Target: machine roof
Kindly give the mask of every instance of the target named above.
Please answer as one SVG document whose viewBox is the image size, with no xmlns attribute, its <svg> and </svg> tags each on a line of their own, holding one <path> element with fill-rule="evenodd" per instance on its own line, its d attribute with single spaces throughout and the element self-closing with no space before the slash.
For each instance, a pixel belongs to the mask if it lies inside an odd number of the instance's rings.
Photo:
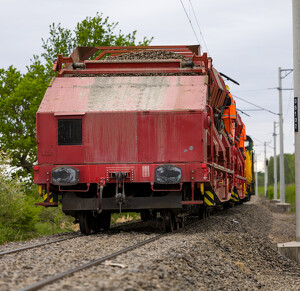
<svg viewBox="0 0 300 291">
<path fill-rule="evenodd" d="M 51 86 L 47 90 L 38 112 L 52 112 L 59 115 L 83 114 L 87 112 L 133 111 L 186 110 L 203 110 L 206 104 L 207 88 L 205 84 L 205 76 L 121 76 L 111 76 L 109 77 L 70 77 L 56 78 Z"/>
</svg>

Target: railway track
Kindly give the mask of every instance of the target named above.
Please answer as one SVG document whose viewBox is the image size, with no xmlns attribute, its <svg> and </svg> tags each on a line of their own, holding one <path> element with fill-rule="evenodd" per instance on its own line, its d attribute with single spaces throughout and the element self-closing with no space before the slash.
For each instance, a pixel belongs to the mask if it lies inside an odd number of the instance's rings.
<svg viewBox="0 0 300 291">
<path fill-rule="evenodd" d="M 35 244 L 18 248 L 1 252 L 0 253 L 0 257 L 4 256 L 5 255 L 16 253 L 23 251 L 24 251 L 39 247 L 64 241 L 76 238 L 86 236 L 82 234 L 76 234 L 71 236 L 54 240 L 49 241 Z M 140 220 L 134 220 L 136 221 L 132 222 L 127 223 L 127 222 L 119 224 L 112 225 L 110 229 L 113 230 L 119 229 L 119 228 L 133 224 L 141 222 Z"/>
<path fill-rule="evenodd" d="M 79 235 L 75 235 L 68 237 L 59 239 L 46 242 L 36 244 L 19 248 L 6 251 L 0 252 L 0 257 L 5 256 L 3 255 L 11 254 L 19 252 L 24 251 L 38 247 L 59 242 L 60 242 L 71 239 L 83 236 L 82 234 L 77 234 Z"/>
<path fill-rule="evenodd" d="M 158 235 L 142 241 L 105 256 L 101 257 L 90 262 L 71 269 L 41 281 L 37 282 L 22 289 L 19 289 L 19 291 L 31 291 L 38 290 L 43 287 L 49 285 L 58 281 L 61 279 L 71 275 L 75 273 L 89 268 L 95 266 L 99 265 L 105 262 L 115 258 L 130 251 L 137 249 L 141 247 L 157 240 L 171 234 L 169 233 L 163 233 Z M 193 219 L 187 223 L 186 226 L 189 226 L 200 220 L 196 219 Z M 171 232 L 173 233 L 178 232 L 182 230 L 181 228 Z M 118 226 L 114 228 L 121 227 L 122 226 L 118 225 Z"/>
<path fill-rule="evenodd" d="M 38 290 L 43 287 L 49 285 L 58 281 L 63 278 L 70 276 L 75 273 L 101 264 L 107 261 L 115 258 L 123 254 L 141 247 L 157 240 L 165 236 L 170 235 L 170 233 L 162 233 L 157 235 L 150 238 L 144 239 L 130 246 L 123 246 L 124 248 L 117 250 L 110 250 L 111 254 L 104 254 L 100 258 L 94 257 L 86 258 L 85 262 L 79 261 L 79 265 L 72 267 L 68 270 L 65 270 L 59 274 L 51 275 L 48 278 L 41 281 L 37 281 L 20 290 Z M 7 254 L 11 254 L 47 245 L 72 239 L 79 238 L 77 237 L 88 238 L 84 235 L 80 234 L 76 235 L 51 241 L 11 250 L 0 253 L 0 258 Z M 140 223 L 145 223 L 142 221 L 136 221 L 127 223 L 112 225 L 111 230 L 114 231 L 117 229 L 121 228 L 121 229 L 127 226 L 137 225 Z M 199 220 L 197 219 L 191 219 L 184 226 L 189 226 Z M 106 231 L 101 232 L 103 233 L 109 233 L 110 230 Z M 179 229 L 174 231 L 177 232 L 182 229 Z M 97 237 L 97 234 L 94 236 Z"/>
<path fill-rule="evenodd" d="M 96 266 L 106 261 L 116 258 L 116 257 L 133 250 L 143 246 L 159 239 L 164 236 L 169 235 L 166 233 L 164 233 L 140 242 L 128 247 L 115 252 L 103 257 L 101 257 L 88 263 L 82 265 L 72 269 L 66 271 L 54 276 L 39 282 L 33 284 L 29 286 L 19 290 L 20 291 L 32 291 L 37 290 L 45 286 L 53 283 L 63 278 L 71 275 L 75 273 L 91 267 Z"/>
<path fill-rule="evenodd" d="M 75 273 L 97 266 L 101 266 L 104 262 L 116 258 L 121 255 L 139 248 L 138 253 L 143 251 L 142 247 L 169 235 L 171 233 L 160 233 L 156 235 L 150 232 L 151 237 L 149 237 L 149 224 L 145 235 L 144 226 L 138 228 L 138 233 L 134 226 L 138 224 L 135 220 L 134 224 L 132 222 L 114 226 L 112 230 L 130 225 L 130 227 L 119 233 L 107 231 L 103 232 L 104 236 L 100 236 L 94 235 L 90 236 L 78 235 L 75 237 L 83 237 L 78 240 L 68 243 L 68 245 L 56 245 L 49 250 L 42 252 L 42 257 L 36 253 L 28 254 L 29 261 L 25 255 L 16 254 L 17 258 L 7 258 L 7 262 L 15 262 L 16 265 L 19 260 L 24 264 L 17 267 L 21 273 L 24 269 L 32 271 L 34 276 L 30 278 L 30 273 L 26 274 L 27 280 L 19 281 L 15 286 L 14 290 L 38 290 L 46 286 L 53 284 L 57 284 L 58 281 L 64 278 L 71 277 Z M 64 259 L 58 264 L 60 257 L 58 249 L 63 249 L 67 258 L 69 253 L 73 257 L 69 260 Z M 198 218 L 190 220 L 184 225 L 189 228 L 194 222 L 199 221 Z M 30 247 L 31 248 L 56 242 L 52 241 L 47 243 L 38 244 Z M 37 266 L 46 266 L 47 273 Z M 74 237 L 60 239 L 55 241 L 63 241 Z M 79 242 L 85 247 L 78 249 Z M 37 272 L 33 270 L 33 263 L 35 269 L 41 270 Z M 154 224 L 158 224 L 157 220 L 152 220 Z M 46 251 L 51 251 L 51 257 L 49 252 L 47 257 Z M 57 274 L 56 270 L 61 270 L 61 273 Z M 181 229 L 174 231 L 181 232 Z M 90 253 L 93 247 L 94 252 Z M 20 248 L 21 252 L 25 248 Z M 38 261 L 33 260 L 37 257 Z M 47 272 L 49 269 L 54 271 Z M 13 251 L 7 251 L 11 254 Z M 131 225 L 134 225 L 133 229 Z M 79 255 L 73 255 L 73 253 Z"/>
</svg>

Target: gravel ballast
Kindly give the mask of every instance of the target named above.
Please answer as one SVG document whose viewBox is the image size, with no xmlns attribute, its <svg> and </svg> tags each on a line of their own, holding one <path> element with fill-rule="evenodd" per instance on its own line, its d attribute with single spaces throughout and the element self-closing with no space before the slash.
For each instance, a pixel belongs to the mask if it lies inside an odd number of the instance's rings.
<svg viewBox="0 0 300 291">
<path fill-rule="evenodd" d="M 277 251 L 276 243 L 289 241 L 295 238 L 295 222 L 294 215 L 272 212 L 272 206 L 270 202 L 253 196 L 253 201 L 224 211 L 187 227 L 184 231 L 170 234 L 156 241 L 141 248 L 122 255 L 113 260 L 87 270 L 79 272 L 54 284 L 45 287 L 41 290 L 300 290 L 300 268 L 296 263 L 280 255 Z M 153 228 L 147 233 L 147 227 L 142 227 L 142 231 L 124 231 L 117 234 L 103 235 L 86 237 L 78 244 L 67 242 L 52 248 L 48 247 L 49 257 L 40 258 L 39 251 L 22 253 L 22 261 L 19 255 L 1 257 L 0 283 L 0 290 L 8 290 L 27 286 L 30 280 L 22 278 L 25 271 L 31 273 L 33 267 L 35 276 L 33 281 L 45 279 L 45 275 L 41 276 L 37 269 L 51 269 L 51 273 L 65 270 L 80 263 L 96 258 L 119 247 L 125 246 L 154 235 Z"/>
</svg>

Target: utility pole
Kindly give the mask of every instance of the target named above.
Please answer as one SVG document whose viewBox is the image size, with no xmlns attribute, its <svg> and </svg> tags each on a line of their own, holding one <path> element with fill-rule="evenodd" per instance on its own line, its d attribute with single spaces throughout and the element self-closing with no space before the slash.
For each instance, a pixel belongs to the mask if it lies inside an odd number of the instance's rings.
<svg viewBox="0 0 300 291">
<path fill-rule="evenodd" d="M 284 150 L 283 129 L 283 122 L 282 103 L 282 90 L 292 90 L 290 89 L 282 89 L 282 79 L 286 77 L 288 75 L 294 70 L 290 69 L 281 69 L 281 67 L 278 68 L 279 82 L 278 88 L 279 94 L 279 127 L 280 147 L 280 203 L 285 203 L 285 182 L 284 161 Z M 285 71 L 285 75 L 282 78 L 281 73 Z"/>
<path fill-rule="evenodd" d="M 296 211 L 296 241 L 300 243 L 300 136 L 298 130 L 298 120 L 299 104 L 298 100 L 300 96 L 300 45 L 299 41 L 300 29 L 300 0 L 293 0 L 293 47 L 294 53 L 293 51 L 294 73 L 294 120 L 295 142 L 295 177 Z"/>
<path fill-rule="evenodd" d="M 265 171 L 264 176 L 264 196 L 267 197 L 267 192 L 268 176 L 268 169 L 267 164 L 266 151 L 266 147 L 267 143 L 265 141 L 264 143 L 264 173 Z"/>
<path fill-rule="evenodd" d="M 279 253 L 294 260 L 299 264 L 300 262 L 300 138 L 298 128 L 298 120 L 299 104 L 298 99 L 300 96 L 300 44 L 299 40 L 300 30 L 300 0 L 293 0 L 293 50 L 294 72 L 294 120 L 295 142 L 295 175 L 296 197 L 296 242 L 290 242 L 279 244 L 277 245 Z"/>
<path fill-rule="evenodd" d="M 283 138 L 283 122 L 282 103 L 282 84 L 281 71 L 281 67 L 279 67 L 279 88 L 278 86 L 279 94 L 279 125 L 280 145 L 280 203 L 285 203 L 285 187 L 284 158 L 284 150 L 283 145 L 284 147 Z"/>
<path fill-rule="evenodd" d="M 277 200 L 277 165 L 276 148 L 276 135 L 277 137 L 276 130 L 276 123 L 274 120 L 274 134 L 273 132 L 274 140 L 274 200 Z"/>
</svg>

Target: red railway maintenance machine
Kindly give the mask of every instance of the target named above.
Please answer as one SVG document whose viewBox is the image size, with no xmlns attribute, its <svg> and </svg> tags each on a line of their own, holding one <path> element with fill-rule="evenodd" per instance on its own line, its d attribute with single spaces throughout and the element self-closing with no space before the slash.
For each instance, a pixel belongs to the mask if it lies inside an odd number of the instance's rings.
<svg viewBox="0 0 300 291">
<path fill-rule="evenodd" d="M 195 213 L 202 217 L 208 215 L 212 208 L 246 199 L 245 156 L 238 146 L 238 138 L 243 126 L 238 114 L 234 121 L 235 129 L 235 139 L 227 132 L 222 120 L 229 94 L 221 74 L 212 66 L 212 59 L 200 53 L 200 46 L 139 46 L 135 47 L 77 47 L 69 58 L 59 55 L 53 66 L 57 75 L 48 88 L 36 115 L 38 154 L 38 163 L 34 168 L 34 180 L 39 186 L 39 193 L 44 196 L 44 202 L 36 204 L 47 206 L 57 206 L 61 201 L 63 212 L 74 217 L 79 224 L 82 232 L 88 234 L 92 231 L 109 228 L 111 213 L 120 211 L 133 212 L 140 212 L 143 220 L 153 218 L 159 212 L 163 219 L 165 230 L 170 231 L 183 225 L 186 215 Z M 163 59 L 144 59 L 153 54 L 169 56 Z"/>
</svg>

